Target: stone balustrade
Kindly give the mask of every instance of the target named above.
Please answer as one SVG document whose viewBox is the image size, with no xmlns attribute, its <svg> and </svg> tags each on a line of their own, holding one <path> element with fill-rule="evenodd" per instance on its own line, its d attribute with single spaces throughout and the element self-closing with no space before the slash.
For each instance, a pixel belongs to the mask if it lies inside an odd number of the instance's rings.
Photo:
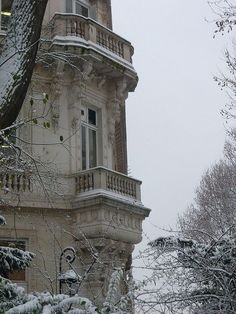
<svg viewBox="0 0 236 314">
<path fill-rule="evenodd" d="M 52 19 L 49 25 L 51 29 L 51 40 L 57 36 L 66 37 L 71 36 L 84 39 L 88 44 L 94 44 L 104 49 L 108 52 L 111 52 L 128 62 L 132 63 L 133 48 L 130 42 L 124 39 L 113 32 L 109 29 L 105 27 L 93 20 L 79 15 L 68 14 L 64 14 L 56 13 Z M 46 29 L 44 32 L 46 33 Z"/>
<path fill-rule="evenodd" d="M 82 171 L 75 176 L 76 194 L 82 195 L 84 193 L 91 191 L 101 190 L 111 192 L 116 194 L 120 196 L 124 196 L 139 201 L 141 200 L 140 190 L 141 186 L 141 182 L 137 180 L 123 174 L 107 169 L 103 167 L 97 167 L 88 170 Z"/>
<path fill-rule="evenodd" d="M 0 173 L 0 188 L 6 193 L 11 192 L 15 193 L 24 192 L 28 192 L 32 191 L 32 184 L 30 178 L 30 176 L 25 174 L 19 174 L 7 172 L 8 173 Z"/>
<path fill-rule="evenodd" d="M 59 183 L 69 185 L 71 186 L 71 192 L 65 192 L 70 196 L 73 189 L 76 197 L 91 195 L 99 193 L 104 193 L 113 197 L 117 197 L 127 199 L 127 198 L 136 201 L 141 202 L 141 181 L 135 179 L 121 173 L 113 171 L 103 167 L 98 167 L 86 170 L 85 170 L 68 177 L 60 177 Z M 5 172 L 0 174 L 0 191 L 6 193 L 20 193 L 29 192 L 34 194 L 34 196 L 40 196 L 43 190 L 41 185 L 36 178 L 31 175 L 23 173 Z M 47 183 L 47 189 L 48 187 L 48 181 Z"/>
</svg>

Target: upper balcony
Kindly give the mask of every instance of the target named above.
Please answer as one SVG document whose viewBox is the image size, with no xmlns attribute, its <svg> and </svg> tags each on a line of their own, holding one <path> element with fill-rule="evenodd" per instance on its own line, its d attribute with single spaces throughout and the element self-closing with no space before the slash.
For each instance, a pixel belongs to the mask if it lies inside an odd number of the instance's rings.
<svg viewBox="0 0 236 314">
<path fill-rule="evenodd" d="M 41 37 L 46 49 L 50 51 L 68 51 L 78 55 L 83 55 L 83 60 L 89 60 L 93 61 L 93 66 L 98 69 L 99 73 L 107 75 L 109 72 L 109 78 L 119 78 L 122 76 L 126 77 L 129 87 L 129 91 L 133 91 L 137 84 L 138 79 L 137 74 L 132 64 L 132 58 L 134 51 L 133 47 L 130 42 L 115 33 L 109 28 L 101 24 L 92 18 L 77 14 L 71 13 L 55 13 L 55 14 L 47 17 L 44 22 Z M 10 16 L 10 3 L 9 7 L 5 8 L 0 17 L 0 51 L 2 46 Z M 58 9 L 64 10 L 59 7 Z"/>
<path fill-rule="evenodd" d="M 121 37 L 102 25 L 90 18 L 80 15 L 64 13 L 56 13 L 48 24 L 44 29 L 42 37 L 50 41 L 50 47 L 52 48 L 56 46 L 69 46 L 81 48 L 89 50 L 99 54 L 106 58 L 112 60 L 117 64 L 125 67 L 135 73 L 132 63 L 132 58 L 134 50 L 130 42 Z"/>
</svg>

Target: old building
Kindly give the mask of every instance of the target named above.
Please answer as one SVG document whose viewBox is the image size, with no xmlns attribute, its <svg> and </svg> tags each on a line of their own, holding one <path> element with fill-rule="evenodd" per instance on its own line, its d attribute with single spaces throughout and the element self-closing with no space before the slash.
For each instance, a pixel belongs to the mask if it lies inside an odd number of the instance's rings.
<svg viewBox="0 0 236 314">
<path fill-rule="evenodd" d="M 14 138 L 22 156 L 28 161 L 23 169 L 6 169 L 1 175 L 2 197 L 5 203 L 1 211 L 7 219 L 8 225 L 0 229 L 0 244 L 5 245 L 10 243 L 36 253 L 32 267 L 25 272 L 9 274 L 9 277 L 25 286 L 29 291 L 49 289 L 54 292 L 68 291 L 68 283 L 60 273 L 72 270 L 81 277 L 75 278 L 80 294 L 85 295 L 98 302 L 104 299 L 110 276 L 114 269 L 121 266 L 124 272 L 130 268 L 131 256 L 135 244 L 140 243 L 142 236 L 142 222 L 150 211 L 142 205 L 140 191 L 141 182 L 127 175 L 127 162 L 125 101 L 129 92 L 133 92 L 137 84 L 138 78 L 132 63 L 133 48 L 130 42 L 113 32 L 110 0 L 49 0 L 44 22 L 40 49 L 32 80 L 20 118 L 26 121 L 23 126 L 17 129 Z M 1 0 L 1 35 L 4 41 L 4 34 L 10 14 L 11 0 Z M 75 261 L 68 266 L 62 253 L 68 247 L 73 247 L 76 254 Z M 9 148 L 5 146 L 5 152 L 9 152 Z"/>
</svg>

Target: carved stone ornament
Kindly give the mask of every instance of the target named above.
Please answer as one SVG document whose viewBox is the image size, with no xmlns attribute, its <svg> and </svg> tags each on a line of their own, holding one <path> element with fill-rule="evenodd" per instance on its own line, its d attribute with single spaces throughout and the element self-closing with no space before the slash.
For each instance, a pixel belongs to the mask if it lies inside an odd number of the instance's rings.
<svg viewBox="0 0 236 314">
<path fill-rule="evenodd" d="M 79 125 L 79 118 L 77 117 L 73 117 L 71 123 L 71 127 L 73 130 L 77 130 Z"/>
<path fill-rule="evenodd" d="M 83 63 L 82 70 L 82 79 L 85 81 L 87 81 L 93 78 L 93 74 L 92 76 L 93 70 L 93 62 L 91 61 L 86 61 Z"/>
<path fill-rule="evenodd" d="M 108 139 L 111 145 L 114 145 L 115 139 L 115 124 L 120 121 L 120 101 L 116 98 L 111 100 L 107 103 L 107 110 L 108 114 L 107 117 L 108 135 Z"/>
<path fill-rule="evenodd" d="M 100 76 L 98 76 L 97 79 L 97 85 L 100 90 L 104 85 L 106 82 L 106 76 L 104 75 Z"/>
<path fill-rule="evenodd" d="M 80 115 L 80 110 L 81 100 L 83 97 L 83 88 L 80 73 L 75 73 L 75 75 L 71 83 L 69 88 L 67 90 L 67 98 L 69 114 L 70 126 L 73 131 L 78 130 L 80 123 L 81 116 Z"/>
<path fill-rule="evenodd" d="M 119 80 L 116 85 L 116 93 L 117 97 L 121 102 L 121 104 L 123 104 L 125 100 L 128 96 L 128 87 L 127 80 L 124 78 L 123 78 Z"/>
</svg>

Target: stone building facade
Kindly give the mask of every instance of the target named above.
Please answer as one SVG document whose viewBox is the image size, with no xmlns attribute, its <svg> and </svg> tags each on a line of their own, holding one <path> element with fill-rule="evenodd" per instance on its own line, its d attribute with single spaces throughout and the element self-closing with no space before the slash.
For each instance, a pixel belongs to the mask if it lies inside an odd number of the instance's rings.
<svg viewBox="0 0 236 314">
<path fill-rule="evenodd" d="M 133 47 L 129 42 L 112 31 L 111 0 L 49 0 L 44 22 L 37 62 L 27 96 L 19 118 L 27 121 L 22 127 L 16 130 L 16 142 L 32 165 L 22 171 L 7 169 L 1 176 L 2 197 L 5 203 L 1 210 L 8 222 L 6 226 L 0 229 L 0 243 L 15 243 L 36 254 L 31 267 L 25 273 L 8 275 L 26 287 L 28 291 L 48 289 L 57 294 L 60 287 L 65 293 L 68 288 L 68 283 L 62 281 L 60 272 L 65 272 L 69 268 L 62 253 L 65 248 L 73 247 L 77 257 L 70 266 L 80 277 L 77 283 L 80 294 L 87 296 L 99 303 L 104 300 L 111 273 L 120 266 L 126 272 L 130 267 L 131 255 L 135 245 L 142 240 L 142 222 L 149 214 L 149 210 L 142 205 L 140 190 L 141 182 L 127 175 L 127 161 L 125 103 L 128 93 L 134 91 L 138 80 L 136 72 L 132 64 Z M 4 32 L 9 14 L 11 1 L 1 0 L 1 35 L 4 39 Z"/>
</svg>

